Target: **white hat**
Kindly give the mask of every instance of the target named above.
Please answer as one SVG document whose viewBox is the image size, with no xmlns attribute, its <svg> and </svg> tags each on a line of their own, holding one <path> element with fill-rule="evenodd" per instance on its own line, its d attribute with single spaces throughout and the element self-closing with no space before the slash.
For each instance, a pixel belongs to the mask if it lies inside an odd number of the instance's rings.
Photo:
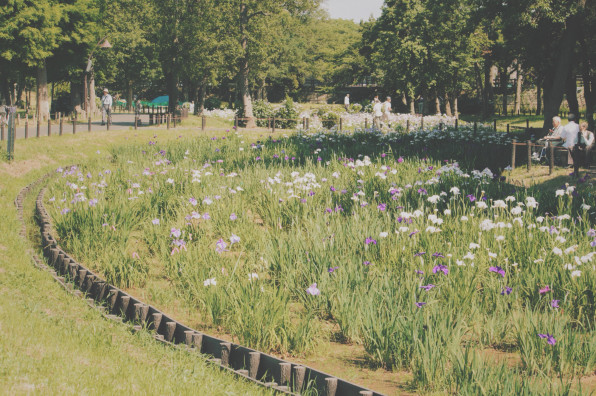
<svg viewBox="0 0 596 396">
<path fill-rule="evenodd" d="M 107 92 L 106 93 L 109 91 L 107 90 L 109 89 L 105 88 L 104 87 L 103 92 Z"/>
</svg>

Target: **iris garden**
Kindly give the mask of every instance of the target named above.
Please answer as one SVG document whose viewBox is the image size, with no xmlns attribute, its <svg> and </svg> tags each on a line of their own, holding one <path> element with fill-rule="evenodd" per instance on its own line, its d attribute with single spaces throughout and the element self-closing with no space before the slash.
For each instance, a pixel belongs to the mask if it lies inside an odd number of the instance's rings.
<svg viewBox="0 0 596 396">
<path fill-rule="evenodd" d="M 161 143 L 157 135 L 142 145 L 132 144 L 111 148 L 108 162 L 99 160 L 59 170 L 45 197 L 61 246 L 120 287 L 142 289 L 154 279 L 165 280 L 179 301 L 207 328 L 223 330 L 243 344 L 276 354 L 310 356 L 320 344 L 332 341 L 363 346 L 369 366 L 412 372 L 412 390 L 489 394 L 581 391 L 580 378 L 593 375 L 596 365 L 595 297 L 596 283 L 596 233 L 594 229 L 593 186 L 585 179 L 553 189 L 523 189 L 507 183 L 503 152 L 510 142 L 506 136 L 481 127 L 475 134 L 470 127 L 442 130 L 431 126 L 424 131 L 383 133 L 358 129 L 347 134 L 322 130 L 251 142 L 233 129 L 223 137 L 181 138 L 175 142 Z M 496 353 L 506 353 L 509 359 L 494 359 Z"/>
</svg>

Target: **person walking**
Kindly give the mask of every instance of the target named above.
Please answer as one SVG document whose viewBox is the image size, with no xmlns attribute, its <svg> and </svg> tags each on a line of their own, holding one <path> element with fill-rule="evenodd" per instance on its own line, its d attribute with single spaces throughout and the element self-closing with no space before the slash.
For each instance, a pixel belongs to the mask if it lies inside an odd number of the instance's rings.
<svg viewBox="0 0 596 396">
<path fill-rule="evenodd" d="M 350 101 L 350 97 L 349 93 L 345 95 L 344 102 L 345 110 L 348 111 L 349 111 Z"/>
<path fill-rule="evenodd" d="M 108 89 L 104 87 L 103 94 L 103 95 L 101 99 L 102 109 L 102 124 L 100 125 L 105 125 L 106 119 L 107 117 L 108 122 L 111 122 L 111 110 L 113 102 L 112 97 L 109 93 Z"/>
<path fill-rule="evenodd" d="M 575 121 L 575 116 L 573 113 L 569 113 L 568 118 L 569 122 L 563 129 L 561 133 L 561 137 L 563 141 L 563 145 L 562 146 L 568 150 L 568 167 L 572 167 L 574 163 L 573 152 L 574 147 L 576 144 L 578 139 L 579 125 Z"/>
<path fill-rule="evenodd" d="M 392 110 L 391 101 L 391 97 L 388 96 L 383 104 L 383 122 L 385 122 L 388 126 L 389 122 L 389 118 Z"/>
<path fill-rule="evenodd" d="M 374 115 L 373 122 L 373 127 L 377 130 L 381 128 L 381 121 L 383 114 L 382 107 L 382 103 L 377 99 L 379 98 L 375 97 L 375 102 L 373 108 L 373 117 Z"/>
</svg>

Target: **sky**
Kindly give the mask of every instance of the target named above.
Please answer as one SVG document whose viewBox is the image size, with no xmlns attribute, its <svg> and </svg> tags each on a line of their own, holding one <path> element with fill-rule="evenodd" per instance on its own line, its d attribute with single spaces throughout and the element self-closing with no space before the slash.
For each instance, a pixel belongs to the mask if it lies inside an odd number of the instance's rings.
<svg viewBox="0 0 596 396">
<path fill-rule="evenodd" d="M 371 14 L 376 18 L 380 16 L 381 12 L 381 8 L 383 4 L 383 0 L 324 0 L 323 5 L 329 12 L 331 18 L 336 18 L 351 19 L 357 22 L 361 20 L 368 20 Z"/>
</svg>

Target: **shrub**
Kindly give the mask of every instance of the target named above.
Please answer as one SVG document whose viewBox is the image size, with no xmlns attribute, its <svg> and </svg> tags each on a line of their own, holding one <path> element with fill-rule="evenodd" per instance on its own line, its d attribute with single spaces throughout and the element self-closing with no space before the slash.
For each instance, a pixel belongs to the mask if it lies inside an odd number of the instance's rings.
<svg viewBox="0 0 596 396">
<path fill-rule="evenodd" d="M 297 123 L 297 119 L 300 113 L 300 109 L 298 105 L 294 103 L 292 99 L 287 97 L 281 108 L 278 109 L 275 113 L 276 121 L 276 127 L 284 129 L 295 128 Z"/>
<path fill-rule="evenodd" d="M 220 109 L 222 104 L 222 100 L 214 96 L 211 96 L 205 100 L 204 107 L 208 110 Z"/>
</svg>

